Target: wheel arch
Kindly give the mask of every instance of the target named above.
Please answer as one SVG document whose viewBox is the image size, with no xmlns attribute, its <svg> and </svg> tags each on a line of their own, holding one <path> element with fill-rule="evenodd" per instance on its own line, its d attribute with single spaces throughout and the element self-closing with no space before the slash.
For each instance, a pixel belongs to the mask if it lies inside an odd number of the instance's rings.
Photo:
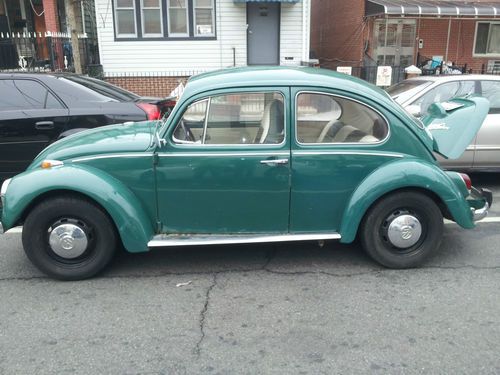
<svg viewBox="0 0 500 375">
<path fill-rule="evenodd" d="M 360 225 L 369 209 L 382 199 L 392 194 L 403 191 L 413 191 L 426 195 L 436 203 L 445 218 L 452 220 L 464 228 L 473 228 L 474 224 L 469 206 L 457 187 L 450 177 L 441 169 L 433 165 L 414 160 L 407 161 L 402 159 L 391 163 L 377 170 L 370 175 L 355 189 L 346 206 L 343 214 L 340 229 L 341 243 L 349 243 L 355 240 Z"/>
<path fill-rule="evenodd" d="M 70 194 L 79 196 L 94 203 L 99 207 L 110 217 L 125 248 L 130 252 L 142 252 L 148 250 L 147 244 L 154 234 L 153 223 L 138 199 L 123 183 L 104 172 L 95 168 L 79 165 L 69 165 L 49 170 L 30 170 L 17 176 L 12 180 L 5 198 L 4 215 L 3 219 L 7 228 L 22 223 L 32 209 L 43 200 L 63 194 Z"/>
</svg>

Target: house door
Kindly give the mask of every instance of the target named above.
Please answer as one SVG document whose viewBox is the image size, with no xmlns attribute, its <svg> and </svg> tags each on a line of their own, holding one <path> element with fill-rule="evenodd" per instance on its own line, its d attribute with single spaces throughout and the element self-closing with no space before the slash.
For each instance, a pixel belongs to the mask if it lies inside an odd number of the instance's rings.
<svg viewBox="0 0 500 375">
<path fill-rule="evenodd" d="M 248 26 L 247 33 L 247 61 L 248 65 L 279 65 L 279 45 L 280 7 L 280 3 L 262 3 L 247 3 L 247 22 Z"/>
<path fill-rule="evenodd" d="M 375 26 L 374 35 L 376 47 L 375 54 L 377 61 L 377 65 L 398 66 L 405 67 L 414 64 L 414 45 L 416 29 L 415 20 L 391 19 L 386 19 L 375 22 Z"/>
</svg>

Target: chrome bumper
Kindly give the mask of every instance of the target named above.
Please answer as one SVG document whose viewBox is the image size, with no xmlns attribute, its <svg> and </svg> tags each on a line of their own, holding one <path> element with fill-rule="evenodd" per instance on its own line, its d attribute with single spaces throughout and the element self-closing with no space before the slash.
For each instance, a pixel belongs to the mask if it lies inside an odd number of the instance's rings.
<svg viewBox="0 0 500 375">
<path fill-rule="evenodd" d="M 485 204 L 483 207 L 478 209 L 472 208 L 471 209 L 473 216 L 473 220 L 475 221 L 479 221 L 485 218 L 488 214 L 489 206 L 488 202 L 485 202 Z"/>
<path fill-rule="evenodd" d="M 473 216 L 473 221 L 478 221 L 484 219 L 488 215 L 488 211 L 492 204 L 492 193 L 489 189 L 477 188 L 472 187 L 471 191 L 471 195 L 474 201 L 483 203 L 483 207 L 476 207 L 478 208 L 471 207 L 471 211 Z"/>
</svg>

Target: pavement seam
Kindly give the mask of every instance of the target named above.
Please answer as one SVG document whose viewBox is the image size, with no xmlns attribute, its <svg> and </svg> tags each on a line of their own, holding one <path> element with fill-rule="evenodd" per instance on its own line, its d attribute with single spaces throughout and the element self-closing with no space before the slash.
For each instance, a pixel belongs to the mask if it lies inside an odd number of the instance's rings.
<svg viewBox="0 0 500 375">
<path fill-rule="evenodd" d="M 205 332 L 205 328 L 206 316 L 209 306 L 210 302 L 210 296 L 211 292 L 217 284 L 217 278 L 218 274 L 217 272 L 213 274 L 213 279 L 211 285 L 207 289 L 205 297 L 205 302 L 203 308 L 200 313 L 199 326 L 200 331 L 201 335 L 194 349 L 194 353 L 198 359 L 201 355 L 201 346 L 206 336 Z"/>
</svg>

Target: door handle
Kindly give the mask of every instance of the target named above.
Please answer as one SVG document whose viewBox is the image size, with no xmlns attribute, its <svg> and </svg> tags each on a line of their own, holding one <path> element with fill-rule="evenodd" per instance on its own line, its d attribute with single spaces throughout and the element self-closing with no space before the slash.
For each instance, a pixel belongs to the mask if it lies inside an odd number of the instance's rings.
<svg viewBox="0 0 500 375">
<path fill-rule="evenodd" d="M 54 122 L 52 121 L 40 121 L 35 123 L 35 129 L 40 130 L 50 130 L 54 129 Z"/>
<path fill-rule="evenodd" d="M 268 159 L 264 160 L 261 160 L 260 163 L 263 164 L 272 166 L 279 165 L 284 165 L 288 164 L 289 160 L 287 159 Z"/>
</svg>

